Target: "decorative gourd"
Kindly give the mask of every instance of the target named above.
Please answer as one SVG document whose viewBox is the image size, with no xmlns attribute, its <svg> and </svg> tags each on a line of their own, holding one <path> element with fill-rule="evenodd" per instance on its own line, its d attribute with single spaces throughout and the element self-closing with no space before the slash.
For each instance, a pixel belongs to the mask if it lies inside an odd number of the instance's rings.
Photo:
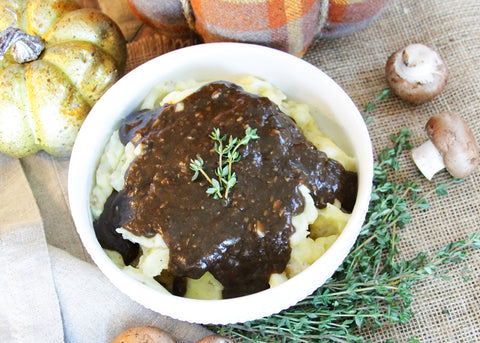
<svg viewBox="0 0 480 343">
<path fill-rule="evenodd" d="M 1 0 L 0 6 L 0 152 L 19 157 L 30 155 L 42 149 L 53 155 L 60 156 L 68 156 L 80 127 L 91 108 L 104 92 L 123 74 L 126 60 L 126 42 L 118 26 L 108 17 L 97 10 L 82 8 L 73 0 Z"/>
</svg>

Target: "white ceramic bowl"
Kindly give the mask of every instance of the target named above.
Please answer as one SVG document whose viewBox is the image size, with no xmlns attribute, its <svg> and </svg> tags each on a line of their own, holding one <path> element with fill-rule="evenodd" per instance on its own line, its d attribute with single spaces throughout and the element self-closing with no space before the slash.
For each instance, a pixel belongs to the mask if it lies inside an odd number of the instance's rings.
<svg viewBox="0 0 480 343">
<path fill-rule="evenodd" d="M 296 303 L 312 293 L 330 277 L 343 261 L 357 238 L 369 204 L 373 172 L 372 146 L 363 118 L 347 94 L 330 78 L 317 68 L 303 60 L 280 51 L 255 45 L 235 43 L 211 43 L 181 49 L 160 56 L 140 66 L 126 75 L 110 88 L 96 104 L 82 126 L 75 143 L 70 162 L 68 190 L 72 215 L 80 237 L 85 247 L 102 272 L 123 292 L 139 303 L 152 310 L 179 320 L 207 324 L 226 324 L 256 319 L 276 313 Z M 355 157 L 358 169 L 358 196 L 351 217 L 342 234 L 325 254 L 306 270 L 279 286 L 254 294 L 237 298 L 221 300 L 194 300 L 163 293 L 153 289 L 128 276 L 111 261 L 99 245 L 94 232 L 89 205 L 89 199 L 96 166 L 105 144 L 112 131 L 125 116 L 135 109 L 151 88 L 160 81 L 173 80 L 225 78 L 246 74 L 251 74 L 267 80 L 279 88 L 291 98 L 299 102 L 308 104 L 317 112 L 323 113 L 324 117 L 316 117 L 320 126 L 335 140 L 337 144 Z"/>
</svg>

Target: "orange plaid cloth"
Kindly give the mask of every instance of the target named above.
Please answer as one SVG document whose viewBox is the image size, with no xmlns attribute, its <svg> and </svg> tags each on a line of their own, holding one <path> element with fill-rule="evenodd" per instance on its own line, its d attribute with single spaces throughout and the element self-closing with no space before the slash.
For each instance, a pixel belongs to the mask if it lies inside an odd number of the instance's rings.
<svg viewBox="0 0 480 343">
<path fill-rule="evenodd" d="M 387 4 L 389 0 L 330 0 L 329 3 L 328 17 L 324 26 L 321 32 L 322 36 L 331 38 L 343 36 L 354 32 L 368 25 L 380 12 Z"/>
<path fill-rule="evenodd" d="M 304 53 L 313 39 L 317 35 L 324 37 L 337 37 L 352 33 L 366 26 L 380 11 L 387 4 L 389 0 L 127 0 L 133 12 L 143 21 L 156 27 L 167 35 L 180 35 L 188 33 L 194 19 L 194 30 L 207 42 L 230 41 L 236 41 L 260 44 L 272 47 L 300 56 Z"/>
<path fill-rule="evenodd" d="M 302 55 L 305 51 L 317 32 L 318 22 L 320 11 L 321 0 L 265 0 L 249 1 L 227 0 L 190 0 L 195 15 L 196 29 L 206 42 L 229 41 L 238 41 L 255 43 L 269 46 L 289 52 L 296 55 Z"/>
</svg>

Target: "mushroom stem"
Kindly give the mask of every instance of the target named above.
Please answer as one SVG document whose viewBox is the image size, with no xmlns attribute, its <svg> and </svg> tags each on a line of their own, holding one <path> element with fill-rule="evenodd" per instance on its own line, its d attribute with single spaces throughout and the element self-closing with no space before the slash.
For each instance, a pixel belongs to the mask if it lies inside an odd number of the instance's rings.
<svg viewBox="0 0 480 343">
<path fill-rule="evenodd" d="M 426 142 L 419 146 L 411 150 L 412 158 L 418 168 L 425 177 L 430 181 L 436 173 L 441 170 L 445 168 L 443 157 L 440 152 L 436 147 L 431 140 L 427 140 Z"/>
<path fill-rule="evenodd" d="M 399 76 L 400 76 L 407 81 L 414 84 L 425 84 L 434 82 L 434 75 L 439 73 L 438 67 L 442 62 L 440 56 L 429 48 L 420 44 L 411 44 L 405 48 L 395 61 L 394 66 Z"/>
</svg>

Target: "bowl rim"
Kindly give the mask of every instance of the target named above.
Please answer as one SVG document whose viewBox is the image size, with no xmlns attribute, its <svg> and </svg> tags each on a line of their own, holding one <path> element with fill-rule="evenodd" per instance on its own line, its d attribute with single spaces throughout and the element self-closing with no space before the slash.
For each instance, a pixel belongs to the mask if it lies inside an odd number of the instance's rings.
<svg viewBox="0 0 480 343">
<path fill-rule="evenodd" d="M 78 134 L 72 151 L 68 174 L 68 195 L 72 217 L 81 241 L 94 262 L 102 272 L 117 288 L 135 301 L 156 312 L 180 320 L 202 324 L 227 324 L 252 320 L 273 314 L 292 306 L 312 293 L 331 277 L 347 256 L 359 233 L 368 209 L 373 177 L 373 152 L 368 130 L 362 116 L 353 102 L 344 90 L 320 69 L 302 59 L 276 49 L 245 43 L 210 43 L 191 46 L 172 51 L 151 59 L 123 76 L 95 104 L 83 124 Z M 347 123 L 338 123 L 347 132 L 361 138 L 361 144 L 352 144 L 354 156 L 362 156 L 361 161 L 357 160 L 358 183 L 357 200 L 350 219 L 343 231 L 334 243 L 320 258 L 304 271 L 276 287 L 238 298 L 218 300 L 202 300 L 185 298 L 157 291 L 129 276 L 113 263 L 100 246 L 95 236 L 88 204 L 94 170 L 85 170 L 85 161 L 97 160 L 108 138 L 103 127 L 108 127 L 110 133 L 122 118 L 137 106 L 151 88 L 160 81 L 166 81 L 177 73 L 184 75 L 176 80 L 186 80 L 185 75 L 203 66 L 210 66 L 204 70 L 197 71 L 196 78 L 218 77 L 214 74 L 231 76 L 249 74 L 247 67 L 253 68 L 252 74 L 266 79 L 288 95 L 293 94 L 299 81 L 293 81 L 291 85 L 287 84 L 284 73 L 270 74 L 276 71 L 272 68 L 277 64 L 289 66 L 286 72 L 291 77 L 298 73 L 309 76 L 310 80 L 301 80 L 309 85 L 301 95 L 305 99 L 319 93 L 318 89 L 310 89 L 314 86 L 329 91 L 329 98 L 322 98 L 337 120 L 340 112 L 353 114 Z M 229 72 L 230 62 L 237 70 Z M 274 80 L 283 80 L 280 88 Z M 338 103 L 331 102 L 337 98 L 343 100 Z M 103 139 L 97 141 L 91 138 L 99 136 Z M 243 60 L 240 56 L 248 57 L 250 62 Z M 243 67 L 242 62 L 249 64 Z M 287 299 L 284 294 L 291 295 Z M 233 62 L 225 59 L 232 58 Z"/>
</svg>

